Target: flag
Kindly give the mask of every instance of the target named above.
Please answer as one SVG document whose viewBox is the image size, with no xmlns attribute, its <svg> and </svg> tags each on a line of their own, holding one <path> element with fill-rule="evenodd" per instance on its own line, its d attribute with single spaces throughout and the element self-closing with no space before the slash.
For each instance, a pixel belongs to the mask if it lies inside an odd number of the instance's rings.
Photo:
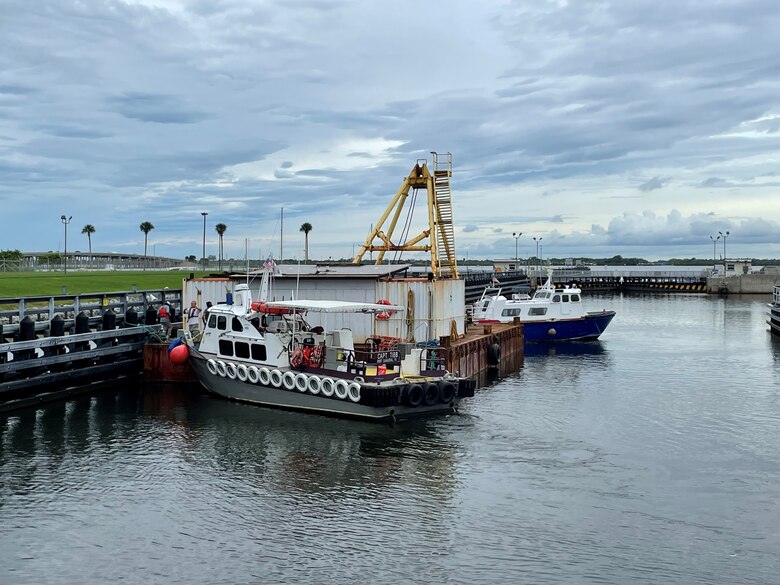
<svg viewBox="0 0 780 585">
<path fill-rule="evenodd" d="M 274 263 L 271 257 L 269 256 L 265 261 L 263 264 L 263 269 L 266 270 L 273 270 L 274 268 Z"/>
</svg>

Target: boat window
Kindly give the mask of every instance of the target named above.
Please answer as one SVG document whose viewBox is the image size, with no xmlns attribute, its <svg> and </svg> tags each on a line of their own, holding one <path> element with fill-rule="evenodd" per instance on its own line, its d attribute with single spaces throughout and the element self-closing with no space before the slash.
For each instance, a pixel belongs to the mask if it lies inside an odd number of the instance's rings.
<svg viewBox="0 0 780 585">
<path fill-rule="evenodd" d="M 553 296 L 552 301 L 553 302 L 560 302 L 561 300 L 561 295 L 557 294 Z"/>
<path fill-rule="evenodd" d="M 250 358 L 250 353 L 249 344 L 245 342 L 235 342 L 235 357 L 242 358 Z"/>
<path fill-rule="evenodd" d="M 232 330 L 235 331 L 243 331 L 243 326 L 239 318 L 235 316 L 232 319 Z"/>
<path fill-rule="evenodd" d="M 208 326 L 210 328 L 216 328 L 217 319 L 216 315 L 212 315 L 209 317 Z"/>
<path fill-rule="evenodd" d="M 502 314 L 502 316 L 508 316 L 513 317 L 522 315 L 521 314 L 521 309 L 519 308 L 512 308 L 508 309 L 503 309 Z"/>
<path fill-rule="evenodd" d="M 219 354 L 226 356 L 233 356 L 233 342 L 228 340 L 220 339 L 219 342 Z"/>
<path fill-rule="evenodd" d="M 227 324 L 226 317 L 224 316 L 219 316 L 217 322 L 217 328 L 220 330 L 226 330 L 227 328 Z"/>
<path fill-rule="evenodd" d="M 483 304 L 482 311 L 487 310 L 488 306 L 489 306 L 490 300 L 485 300 Z"/>
<path fill-rule="evenodd" d="M 561 296 L 563 297 L 562 298 L 563 302 L 569 302 L 569 295 L 565 294 Z"/>
<path fill-rule="evenodd" d="M 580 302 L 580 296 L 577 294 L 572 294 L 571 297 L 571 301 L 574 302 Z"/>
<path fill-rule="evenodd" d="M 535 316 L 546 315 L 547 309 L 546 307 L 533 307 L 529 309 L 529 316 Z"/>
<path fill-rule="evenodd" d="M 259 344 L 252 344 L 251 348 L 252 358 L 253 360 L 262 361 L 266 361 L 267 357 L 266 350 L 266 346 Z"/>
</svg>

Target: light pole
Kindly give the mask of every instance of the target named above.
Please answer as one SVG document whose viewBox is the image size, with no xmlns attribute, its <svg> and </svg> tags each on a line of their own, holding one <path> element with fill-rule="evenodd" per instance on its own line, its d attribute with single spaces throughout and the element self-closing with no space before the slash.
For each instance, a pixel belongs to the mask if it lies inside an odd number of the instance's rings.
<svg viewBox="0 0 780 585">
<path fill-rule="evenodd" d="M 201 214 L 203 217 L 203 233 L 202 248 L 203 270 L 206 271 L 206 256 L 205 251 L 206 229 L 206 219 L 209 212 L 202 212 Z"/>
<path fill-rule="evenodd" d="M 716 243 L 720 238 L 722 236 L 718 235 L 717 237 L 713 237 L 712 235 L 708 236 L 710 237 L 713 243 L 713 267 L 715 270 L 716 266 Z"/>
<path fill-rule="evenodd" d="M 725 274 L 727 267 L 726 245 L 726 240 L 730 233 L 728 230 L 723 234 L 724 233 L 719 231 L 720 237 L 724 238 L 724 259 L 723 257 L 724 263 L 724 274 Z"/>
<path fill-rule="evenodd" d="M 67 275 L 67 227 L 71 220 L 73 216 L 66 217 L 65 215 L 61 215 L 61 220 L 64 225 L 64 274 Z"/>
<path fill-rule="evenodd" d="M 536 253 L 537 273 L 540 268 L 539 251 L 539 249 L 540 243 L 543 238 L 542 237 L 536 238 L 538 237 L 533 237 L 533 239 L 536 243 Z"/>
<path fill-rule="evenodd" d="M 521 235 L 522 237 L 522 232 L 513 232 L 512 235 L 514 237 L 515 241 L 515 271 L 519 271 L 518 264 L 518 240 Z"/>
</svg>

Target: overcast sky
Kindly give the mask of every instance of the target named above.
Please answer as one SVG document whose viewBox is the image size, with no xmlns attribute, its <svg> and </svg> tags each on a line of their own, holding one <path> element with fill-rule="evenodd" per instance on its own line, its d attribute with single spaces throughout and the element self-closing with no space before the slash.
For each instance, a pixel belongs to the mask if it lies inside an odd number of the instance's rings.
<svg viewBox="0 0 780 585">
<path fill-rule="evenodd" d="M 203 211 L 208 212 L 207 253 L 217 254 L 215 223 L 226 223 L 225 256 L 243 257 L 246 237 L 253 257 L 279 251 L 279 209 L 285 207 L 284 256 L 303 257 L 302 222 L 311 222 L 310 253 L 313 258 L 346 257 L 360 244 L 418 158 L 428 158 L 431 150 L 454 153 L 453 195 L 458 257 L 513 257 L 516 240 L 520 257 L 536 254 L 533 237 L 542 238 L 542 256 L 713 257 L 712 235 L 728 230 L 727 255 L 780 258 L 780 1 L 673 0 L 372 2 L 287 0 L 0 0 L 0 192 L 3 214 L 0 248 L 30 251 L 63 250 L 62 213 L 71 216 L 67 249 L 88 249 L 82 226 L 94 225 L 93 250 L 143 253 L 141 221 L 153 222 L 149 253 L 175 257 L 201 253 Z M 413 219 L 419 231 L 425 213 L 420 207 Z"/>
</svg>

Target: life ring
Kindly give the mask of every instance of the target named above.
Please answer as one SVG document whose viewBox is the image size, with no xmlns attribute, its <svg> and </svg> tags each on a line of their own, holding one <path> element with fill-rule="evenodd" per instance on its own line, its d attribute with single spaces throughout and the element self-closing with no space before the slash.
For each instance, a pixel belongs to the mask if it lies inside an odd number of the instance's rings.
<svg viewBox="0 0 780 585">
<path fill-rule="evenodd" d="M 260 383 L 267 386 L 271 381 L 271 372 L 268 368 L 264 367 L 260 367 L 257 371 L 258 377 Z"/>
<path fill-rule="evenodd" d="M 295 387 L 298 391 L 302 392 L 306 392 L 308 388 L 308 377 L 304 374 L 300 373 L 295 375 Z"/>
<path fill-rule="evenodd" d="M 360 388 L 361 390 L 360 384 L 356 383 L 357 382 L 353 382 L 348 384 L 348 396 L 351 401 L 356 403 L 360 401 Z"/>
<path fill-rule="evenodd" d="M 303 351 L 297 347 L 291 354 L 289 360 L 290 366 L 294 368 L 298 368 L 302 365 L 304 357 Z"/>
<path fill-rule="evenodd" d="M 296 376 L 294 372 L 290 371 L 286 371 L 282 376 L 282 383 L 285 388 L 289 390 L 294 390 L 296 385 L 295 380 Z"/>
<path fill-rule="evenodd" d="M 281 371 L 275 369 L 270 371 L 269 380 L 272 386 L 276 388 L 281 388 L 283 381 L 283 376 Z M 261 381 L 262 384 L 262 378 Z"/>
<path fill-rule="evenodd" d="M 338 379 L 334 385 L 334 390 L 335 396 L 339 399 L 344 399 L 347 397 L 349 389 L 348 388 L 348 383 L 342 379 Z"/>
<path fill-rule="evenodd" d="M 317 376 L 310 376 L 308 379 L 308 391 L 313 395 L 317 395 L 321 392 L 322 383 L 321 379 Z"/>
<path fill-rule="evenodd" d="M 214 359 L 208 359 L 207 364 L 207 368 L 209 372 L 213 375 L 217 375 L 217 365 Z"/>
<path fill-rule="evenodd" d="M 227 378 L 235 380 L 237 376 L 236 365 L 232 363 L 227 363 L 225 367 Z"/>
<path fill-rule="evenodd" d="M 335 388 L 335 381 L 331 378 L 322 378 L 320 390 L 323 396 L 328 397 L 333 396 Z"/>
<path fill-rule="evenodd" d="M 242 364 L 238 364 L 236 367 L 236 374 L 238 379 L 242 381 L 247 381 L 248 377 L 248 370 L 246 365 Z"/>
<path fill-rule="evenodd" d="M 375 317 L 378 320 L 388 320 L 391 315 L 391 311 L 383 311 L 376 314 Z M 376 300 L 376 304 L 383 305 L 387 305 L 389 306 L 393 304 L 389 300 L 385 299 Z"/>
<path fill-rule="evenodd" d="M 247 369 L 247 378 L 250 383 L 254 384 L 258 383 L 259 379 L 259 375 L 258 370 L 255 366 L 249 366 Z"/>
<path fill-rule="evenodd" d="M 217 372 L 219 376 L 225 377 L 226 375 L 226 366 L 224 361 L 218 360 L 216 363 Z"/>
</svg>

